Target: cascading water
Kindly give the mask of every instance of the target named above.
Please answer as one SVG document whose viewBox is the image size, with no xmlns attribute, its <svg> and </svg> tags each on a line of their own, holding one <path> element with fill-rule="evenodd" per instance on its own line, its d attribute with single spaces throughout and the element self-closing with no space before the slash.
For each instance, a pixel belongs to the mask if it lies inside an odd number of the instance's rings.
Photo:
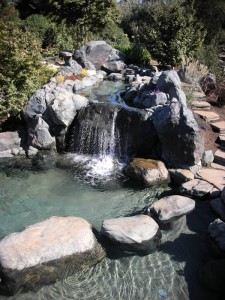
<svg viewBox="0 0 225 300">
<path fill-rule="evenodd" d="M 118 161 L 119 147 L 119 133 L 116 127 L 116 122 L 118 111 L 116 107 L 110 114 L 105 123 L 101 124 L 99 123 L 93 124 L 88 118 L 84 118 L 79 126 L 75 127 L 72 142 L 69 149 L 76 153 L 69 153 L 70 160 L 71 158 L 77 171 L 78 169 L 81 177 L 90 183 L 95 184 L 104 181 L 104 182 L 114 178 L 119 174 L 123 164 Z"/>
</svg>

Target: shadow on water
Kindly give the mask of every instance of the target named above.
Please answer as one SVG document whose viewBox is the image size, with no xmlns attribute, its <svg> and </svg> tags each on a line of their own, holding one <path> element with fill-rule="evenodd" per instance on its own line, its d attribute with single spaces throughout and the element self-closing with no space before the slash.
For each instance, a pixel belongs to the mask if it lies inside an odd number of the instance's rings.
<svg viewBox="0 0 225 300">
<path fill-rule="evenodd" d="M 159 251 L 169 254 L 172 260 L 179 262 L 184 262 L 185 266 L 183 270 L 176 273 L 180 276 L 183 276 L 187 283 L 189 295 L 189 300 L 221 300 L 221 297 L 213 291 L 207 290 L 205 286 L 202 286 L 199 280 L 198 275 L 201 268 L 208 259 L 209 259 L 210 255 L 209 238 L 207 233 L 207 229 L 210 222 L 211 222 L 215 219 L 209 209 L 208 201 L 201 201 L 203 202 L 197 200 L 195 210 L 187 216 L 187 227 L 193 233 L 181 233 L 179 237 L 172 241 L 167 241 L 161 245 Z"/>
</svg>

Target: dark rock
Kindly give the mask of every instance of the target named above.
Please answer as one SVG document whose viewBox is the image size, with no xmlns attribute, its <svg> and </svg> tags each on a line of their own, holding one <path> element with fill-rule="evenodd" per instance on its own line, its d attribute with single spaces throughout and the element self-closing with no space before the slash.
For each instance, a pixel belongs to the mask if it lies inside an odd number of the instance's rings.
<svg viewBox="0 0 225 300">
<path fill-rule="evenodd" d="M 10 294 L 14 294 L 18 292 L 24 292 L 30 289 L 37 289 L 44 285 L 52 283 L 63 276 L 70 276 L 75 272 L 99 262 L 105 255 L 103 250 L 96 240 L 92 232 L 90 224 L 83 219 L 71 216 L 69 217 L 54 217 L 28 227 L 23 231 L 18 233 L 14 233 L 4 238 L 0 243 L 0 291 L 8 292 Z M 66 274 L 62 274 L 65 269 L 67 270 Z"/>
<path fill-rule="evenodd" d="M 201 160 L 204 149 L 204 143 L 199 131 L 198 125 L 191 111 L 186 107 L 175 101 L 175 102 L 161 108 L 156 109 L 154 113 L 151 118 L 155 127 L 157 134 L 161 144 L 162 150 L 162 154 L 161 159 L 166 162 L 168 166 L 175 168 L 183 167 L 188 166 L 192 166 L 199 163 L 200 159 Z"/>
<path fill-rule="evenodd" d="M 222 200 L 221 198 L 216 198 L 210 201 L 210 206 L 217 216 L 219 216 L 220 219 L 225 222 L 225 204 Z"/>
<path fill-rule="evenodd" d="M 25 117 L 29 117 L 31 118 L 36 115 L 38 114 L 42 115 L 46 109 L 45 94 L 45 90 L 43 89 L 39 89 L 31 96 L 26 107 L 25 112 Z"/>
<path fill-rule="evenodd" d="M 219 219 L 216 219 L 214 222 L 210 223 L 209 228 L 208 226 L 208 231 L 210 236 L 214 241 L 217 245 L 221 251 L 225 252 L 225 223 Z"/>
<path fill-rule="evenodd" d="M 161 92 L 153 94 L 151 94 L 145 97 L 143 103 L 144 107 L 149 108 L 160 105 L 165 105 L 167 102 L 167 95 L 165 93 Z"/>
<path fill-rule="evenodd" d="M 159 77 L 159 78 L 157 82 L 156 89 L 162 92 L 167 93 L 168 93 L 171 88 L 176 88 L 181 89 L 181 83 L 178 75 L 176 71 L 164 71 Z"/>
<path fill-rule="evenodd" d="M 151 217 L 144 215 L 136 215 L 138 216 L 126 217 L 121 217 L 121 218 L 105 220 L 102 225 L 101 233 L 117 245 L 123 250 L 131 252 L 136 252 L 146 254 L 148 254 L 152 252 L 160 245 L 161 233 L 157 224 Z"/>
</svg>

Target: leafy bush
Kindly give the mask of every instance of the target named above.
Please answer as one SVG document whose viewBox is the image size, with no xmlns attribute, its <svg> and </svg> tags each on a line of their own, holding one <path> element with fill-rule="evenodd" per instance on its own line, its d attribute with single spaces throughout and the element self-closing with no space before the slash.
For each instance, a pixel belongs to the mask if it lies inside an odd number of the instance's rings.
<svg viewBox="0 0 225 300">
<path fill-rule="evenodd" d="M 58 83 L 63 83 L 65 81 L 65 77 L 61 74 L 58 74 L 56 77 L 57 84 Z"/>
<path fill-rule="evenodd" d="M 129 63 L 134 63 L 138 64 L 145 65 L 149 64 L 151 57 L 151 55 L 149 51 L 143 45 L 137 44 L 131 44 L 133 45 L 125 46 L 114 46 L 123 53 L 124 53 L 126 62 Z"/>
<path fill-rule="evenodd" d="M 1 59 L 0 70 L 0 115 L 7 113 L 17 113 L 22 109 L 26 102 L 33 92 L 47 82 L 49 78 L 53 75 L 53 71 L 44 66 L 42 62 L 41 49 L 39 41 L 36 38 L 33 33 L 25 32 L 20 29 L 12 22 L 0 22 L 0 55 Z"/>
</svg>

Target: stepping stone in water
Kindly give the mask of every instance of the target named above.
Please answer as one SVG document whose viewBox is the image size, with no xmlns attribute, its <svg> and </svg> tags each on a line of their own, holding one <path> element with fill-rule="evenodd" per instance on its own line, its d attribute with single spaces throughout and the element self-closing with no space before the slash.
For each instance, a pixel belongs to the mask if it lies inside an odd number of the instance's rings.
<svg viewBox="0 0 225 300">
<path fill-rule="evenodd" d="M 202 118 L 206 121 L 208 122 L 215 121 L 216 121 L 220 119 L 219 115 L 213 112 L 209 111 L 198 110 L 194 110 L 193 112 Z"/>
<path fill-rule="evenodd" d="M 0 241 L 0 263 L 1 271 L 0 290 L 13 294 L 31 289 L 36 289 L 45 284 L 54 283 L 57 279 L 62 278 L 63 270 L 69 269 L 64 275 L 69 276 L 86 267 L 94 265 L 105 257 L 105 252 L 96 240 L 92 231 L 92 227 L 86 220 L 76 217 L 70 216 L 68 217 L 52 217 L 42 222 L 30 226 L 21 232 L 17 232 L 9 235 Z"/>
<path fill-rule="evenodd" d="M 210 169 L 208 168 L 203 168 L 198 172 L 198 176 L 200 176 L 202 180 L 204 180 L 213 185 L 218 189 L 221 191 L 222 191 L 225 185 L 225 171 L 221 170 Z"/>
<path fill-rule="evenodd" d="M 112 219 L 104 220 L 101 229 L 101 233 L 113 242 L 122 250 L 133 252 L 137 252 L 147 254 L 155 251 L 156 247 L 160 245 L 161 236 L 162 236 L 158 225 L 152 218 L 146 215 L 136 215 L 138 216 L 127 217 L 123 217 Z"/>
<path fill-rule="evenodd" d="M 210 103 L 209 103 L 205 101 L 193 101 L 191 105 L 192 105 L 192 108 L 208 109 L 212 108 L 211 107 Z"/>
<path fill-rule="evenodd" d="M 183 184 L 182 185 L 180 189 L 182 194 L 183 193 L 192 196 L 201 198 L 210 193 L 214 187 L 213 185 L 203 180 L 198 179 L 194 179 Z"/>
<path fill-rule="evenodd" d="M 225 121 L 221 121 L 217 122 L 211 123 L 212 128 L 216 131 L 222 134 L 224 134 L 225 132 Z"/>
</svg>

